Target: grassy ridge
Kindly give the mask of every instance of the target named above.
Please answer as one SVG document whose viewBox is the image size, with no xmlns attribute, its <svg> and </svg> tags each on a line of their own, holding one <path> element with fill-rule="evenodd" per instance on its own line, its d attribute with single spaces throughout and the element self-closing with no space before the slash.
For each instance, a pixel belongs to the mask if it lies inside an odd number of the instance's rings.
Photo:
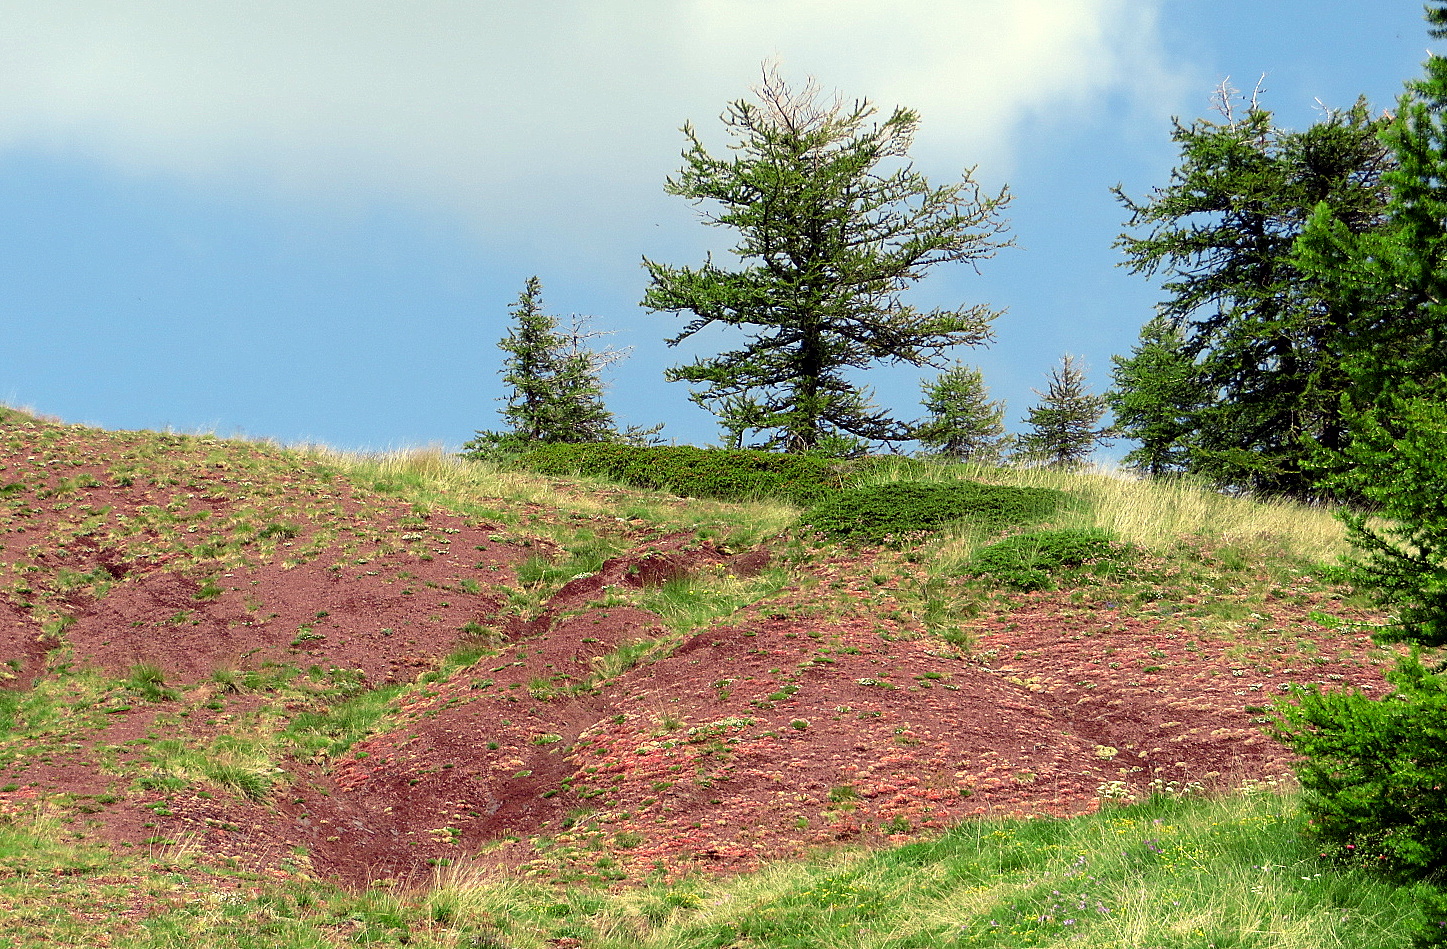
<svg viewBox="0 0 1447 949">
<path fill-rule="evenodd" d="M 880 562 L 876 581 L 908 599 L 929 628 L 967 646 L 969 620 L 1006 588 L 1074 585 L 1087 600 L 1095 589 L 1109 600 L 1135 602 L 1148 611 L 1169 602 L 1171 616 L 1221 632 L 1252 618 L 1253 610 L 1289 585 L 1297 597 L 1306 587 L 1325 588 L 1331 572 L 1325 569 L 1348 550 L 1342 527 L 1329 509 L 1225 495 L 1183 481 L 1153 482 L 1094 473 L 928 463 L 907 459 L 875 459 L 851 472 L 840 494 L 868 494 L 872 488 L 905 484 L 953 487 L 967 482 L 1069 497 L 1039 526 L 1047 531 L 1027 550 L 1009 551 L 1011 564 L 997 570 L 980 554 L 1000 541 L 1001 524 L 988 516 L 950 522 Z M 692 533 L 728 548 L 743 549 L 765 542 L 787 558 L 828 557 L 830 548 L 802 549 L 792 530 L 807 513 L 784 500 L 761 498 L 733 503 L 642 490 L 593 476 L 548 477 L 515 468 L 451 458 L 435 450 L 375 456 L 328 454 L 328 464 L 377 491 L 466 513 L 486 512 L 521 530 L 549 534 L 564 551 L 529 566 L 540 577 L 570 577 L 621 551 L 628 541 L 609 533 L 609 525 L 624 522 Z M 1071 557 L 1054 557 L 1081 537 L 1110 552 L 1111 563 L 1077 567 Z M 516 512 L 536 506 L 572 512 L 560 525 Z M 546 584 L 519 597 L 524 609 L 548 593 Z M 720 588 L 718 616 L 727 615 L 733 591 Z M 706 603 L 711 589 L 694 584 L 691 600 Z M 708 620 L 708 609 L 694 609 L 694 626 Z M 1188 597 L 1202 597 L 1199 605 L 1179 606 Z"/>
<path fill-rule="evenodd" d="M 876 460 L 853 471 L 841 485 L 854 489 L 905 482 L 921 484 L 970 482 L 1064 493 L 1078 502 L 1062 506 L 1050 520 L 1053 528 L 1103 530 L 1120 542 L 1164 553 L 1189 540 L 1235 549 L 1242 558 L 1265 559 L 1280 557 L 1328 564 L 1348 552 L 1344 531 L 1330 508 L 1222 494 L 1190 481 L 1147 481 L 1096 473 L 955 464 L 929 464 L 903 458 Z M 386 493 L 400 495 L 414 502 L 517 523 L 516 506 L 529 503 L 568 509 L 580 514 L 641 519 L 668 529 L 697 529 L 731 537 L 741 546 L 784 531 L 796 522 L 803 509 L 786 499 L 756 497 L 744 502 L 723 502 L 631 488 L 608 478 L 570 473 L 568 477 L 542 476 L 525 470 L 449 457 L 435 449 L 375 455 L 353 455 L 314 449 L 352 479 Z M 977 545 L 981 538 L 975 532 L 955 531 L 954 541 L 969 533 Z M 954 556 L 967 555 L 956 546 Z"/>
</svg>

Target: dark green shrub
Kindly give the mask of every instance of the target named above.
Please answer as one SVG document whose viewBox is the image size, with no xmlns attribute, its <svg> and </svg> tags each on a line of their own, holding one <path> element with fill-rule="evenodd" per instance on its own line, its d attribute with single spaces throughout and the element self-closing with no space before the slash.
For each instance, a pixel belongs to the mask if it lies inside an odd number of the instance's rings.
<svg viewBox="0 0 1447 949">
<path fill-rule="evenodd" d="M 965 573 L 991 580 L 1011 588 L 1028 591 L 1047 588 L 1053 585 L 1055 576 L 1069 572 L 1086 572 L 1100 576 L 1118 573 L 1136 556 L 1136 549 L 1130 545 L 1116 543 L 1107 532 L 1091 529 L 1040 530 L 1016 535 L 976 551 Z"/>
<path fill-rule="evenodd" d="M 837 460 L 811 455 L 794 455 L 752 450 L 705 449 L 688 446 L 643 446 L 619 444 L 554 444 L 538 446 L 518 456 L 518 464 L 540 473 L 561 476 L 581 475 L 607 478 L 638 487 L 668 491 L 678 495 L 736 501 L 775 497 L 804 507 L 841 487 L 847 466 Z"/>
<path fill-rule="evenodd" d="M 897 482 L 840 491 L 814 505 L 804 514 L 803 523 L 828 536 L 871 542 L 888 542 L 939 529 L 948 524 L 967 519 L 979 528 L 992 531 L 1018 525 L 1036 523 L 1058 512 L 1068 496 L 1052 489 L 1007 487 L 961 481 L 942 483 Z"/>
<path fill-rule="evenodd" d="M 1447 890 L 1438 886 L 1422 885 L 1418 893 L 1419 905 L 1423 913 L 1413 943 L 1414 949 L 1440 949 L 1447 946 Z"/>
<path fill-rule="evenodd" d="M 1388 676 L 1396 691 L 1377 701 L 1359 692 L 1324 692 L 1315 687 L 1295 687 L 1291 701 L 1276 705 L 1275 735 L 1305 760 L 1295 767 L 1305 793 L 1303 803 L 1316 833 L 1343 855 L 1417 879 L 1447 876 L 1447 676 L 1429 671 L 1416 656 L 1403 658 Z"/>
</svg>

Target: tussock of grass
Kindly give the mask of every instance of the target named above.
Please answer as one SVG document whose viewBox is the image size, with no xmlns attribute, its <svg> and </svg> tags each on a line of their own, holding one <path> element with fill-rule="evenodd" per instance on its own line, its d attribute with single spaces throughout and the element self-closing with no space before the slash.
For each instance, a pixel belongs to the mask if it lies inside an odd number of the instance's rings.
<svg viewBox="0 0 1447 949">
<path fill-rule="evenodd" d="M 127 688 L 151 702 L 170 701 L 176 699 L 176 693 L 166 685 L 163 671 L 158 666 L 148 663 L 140 663 L 131 667 L 124 681 Z"/>
<path fill-rule="evenodd" d="M 153 769 L 138 780 L 141 785 L 170 790 L 189 785 L 207 783 L 229 791 L 241 798 L 256 801 L 264 800 L 283 773 L 274 760 L 277 744 L 270 734 L 253 738 L 234 735 L 221 735 L 208 747 L 191 746 L 177 739 L 155 741 L 148 753 Z"/>
<path fill-rule="evenodd" d="M 591 663 L 591 673 L 585 685 L 589 687 L 618 676 L 653 656 L 670 650 L 677 645 L 678 639 L 675 635 L 658 639 L 641 638 L 624 643 L 604 654 L 593 659 Z"/>
<path fill-rule="evenodd" d="M 525 587 L 557 586 L 579 575 L 594 573 L 600 569 L 606 560 L 622 552 L 622 545 L 616 540 L 595 536 L 583 537 L 569 548 L 567 558 L 552 559 L 545 555 L 536 555 L 527 559 L 516 568 L 517 582 Z"/>
<path fill-rule="evenodd" d="M 659 615 L 670 628 L 680 634 L 691 633 L 733 613 L 743 607 L 778 592 L 787 582 L 787 571 L 777 566 L 755 577 L 747 578 L 736 577 L 721 570 L 691 574 L 669 580 L 657 588 L 640 591 L 637 605 Z"/>
</svg>

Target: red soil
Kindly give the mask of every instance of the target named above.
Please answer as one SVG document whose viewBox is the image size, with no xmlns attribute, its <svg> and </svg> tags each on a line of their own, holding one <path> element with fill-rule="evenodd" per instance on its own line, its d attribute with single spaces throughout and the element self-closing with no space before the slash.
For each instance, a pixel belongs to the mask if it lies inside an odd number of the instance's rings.
<svg viewBox="0 0 1447 949">
<path fill-rule="evenodd" d="M 565 585 L 536 616 L 519 620 L 502 609 L 515 564 L 538 549 L 493 525 L 433 511 L 419 528 L 410 506 L 338 484 L 329 517 L 406 541 L 363 556 L 337 542 L 297 566 L 279 559 L 308 541 L 304 532 L 268 559 L 213 576 L 96 536 L 37 551 L 27 538 L 50 536 L 71 511 L 50 504 L 0 523 L 0 552 L 12 568 L 58 561 L 74 572 L 102 566 L 118 581 L 101 599 L 65 601 L 74 623 L 57 634 L 40 628 L 48 613 L 0 598 L 0 659 L 13 659 L 19 688 L 63 662 L 121 675 L 140 662 L 158 667 L 192 714 L 158 725 L 169 704 L 134 704 L 49 754 L 0 760 L 0 807 L 61 793 L 86 801 L 90 830 L 120 845 L 167 837 L 272 873 L 309 872 L 353 883 L 426 880 L 439 862 L 513 866 L 542 876 L 635 879 L 653 870 L 738 869 L 840 842 L 902 838 L 986 814 L 1075 814 L 1097 808 L 1106 796 L 1196 782 L 1213 791 L 1288 775 L 1289 756 L 1262 731 L 1260 709 L 1294 681 L 1383 688 L 1381 660 L 1366 637 L 1328 632 L 1308 621 L 1321 596 L 1283 596 L 1258 608 L 1251 634 L 1212 635 L 1191 622 L 1063 593 L 1026 595 L 973 622 L 974 646 L 964 653 L 926 632 L 872 576 L 872 551 L 799 567 L 797 587 L 589 689 L 599 656 L 665 632 L 659 617 L 632 607 L 596 605 L 609 592 L 701 570 L 759 571 L 768 551 L 731 556 L 687 536 L 635 535 L 635 551 Z M 471 639 L 477 623 L 505 639 L 506 649 L 447 680 L 408 693 L 398 723 L 323 766 L 287 762 L 288 784 L 257 804 L 220 789 L 171 792 L 138 786 L 117 774 L 144 756 L 148 735 L 213 736 L 261 705 L 261 695 L 227 694 L 211 673 L 283 665 L 359 671 L 363 682 L 410 681 Z M 61 428 L 84 452 L 62 475 L 93 474 L 84 505 L 124 513 L 178 500 L 199 504 L 194 487 L 136 489 L 114 483 L 115 436 Z M 37 462 L 32 430 L 14 434 L 0 482 L 54 485 L 63 472 Z M 207 502 L 217 519 L 246 493 Z"/>
</svg>

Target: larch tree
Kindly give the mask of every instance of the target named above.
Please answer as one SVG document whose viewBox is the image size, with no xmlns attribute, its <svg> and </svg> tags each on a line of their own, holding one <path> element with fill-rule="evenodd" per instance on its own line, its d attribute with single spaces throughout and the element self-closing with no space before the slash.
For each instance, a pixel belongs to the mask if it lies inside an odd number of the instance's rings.
<svg viewBox="0 0 1447 949">
<path fill-rule="evenodd" d="M 991 401 L 981 369 L 957 364 L 923 386 L 922 404 L 930 414 L 928 418 L 915 424 L 912 434 L 925 448 L 954 460 L 987 463 L 998 462 L 1007 451 L 1011 439 L 1006 435 L 1004 419 L 1006 409 L 1004 401 Z"/>
<path fill-rule="evenodd" d="M 1091 393 L 1087 388 L 1085 370 L 1074 356 L 1066 354 L 1059 365 L 1051 370 L 1046 392 L 1035 390 L 1042 402 L 1030 409 L 1025 422 L 1031 427 L 1019 440 L 1021 457 L 1028 462 L 1058 468 L 1074 468 L 1084 464 L 1098 446 L 1110 441 L 1111 429 L 1099 427 L 1107 407 L 1105 397 Z"/>
<path fill-rule="evenodd" d="M 1330 112 L 1303 133 L 1280 129 L 1254 95 L 1242 113 L 1231 91 L 1223 86 L 1218 101 L 1219 120 L 1176 125 L 1173 136 L 1182 154 L 1169 184 L 1137 202 L 1115 189 L 1131 218 L 1119 242 L 1132 272 L 1165 275 L 1158 314 L 1184 333 L 1179 353 L 1194 364 L 1202 399 L 1182 417 L 1180 449 L 1187 471 L 1223 486 L 1308 499 L 1322 493 L 1321 455 L 1341 450 L 1346 431 L 1339 404 L 1348 382 L 1341 366 L 1342 348 L 1352 332 L 1345 313 L 1323 292 L 1319 282 L 1296 265 L 1294 247 L 1315 207 L 1325 202 L 1349 230 L 1360 233 L 1380 225 L 1387 195 L 1382 175 L 1392 162 L 1378 136 L 1387 122 L 1359 101 L 1349 109 Z M 1126 382 L 1157 383 L 1138 373 Z"/>
<path fill-rule="evenodd" d="M 938 366 L 951 346 L 985 344 L 996 312 L 981 304 L 921 310 L 903 301 L 903 292 L 936 265 L 984 261 L 1009 242 L 1001 213 L 1009 199 L 1008 189 L 986 195 L 967 170 L 959 182 L 935 188 L 907 160 L 920 117 L 908 108 L 896 108 L 884 121 L 873 121 L 877 110 L 866 99 L 850 104 L 823 98 L 813 83 L 794 91 L 768 69 L 753 101 L 735 100 L 721 117 L 733 139 L 728 157 L 709 154 L 693 125 L 685 125 L 684 166 L 666 185 L 666 191 L 698 203 L 706 224 L 737 231 L 738 269 L 724 269 L 709 259 L 700 267 L 677 267 L 644 258 L 650 281 L 641 305 L 653 311 L 690 314 L 692 318 L 667 343 L 674 347 L 710 327 L 735 327 L 745 335 L 741 348 L 667 369 L 666 379 L 690 384 L 692 401 L 719 416 L 731 440 L 741 444 L 747 432 L 764 434 L 759 447 L 799 451 L 906 439 L 909 427 L 872 404 L 872 394 L 850 374 L 880 362 Z"/>
</svg>

